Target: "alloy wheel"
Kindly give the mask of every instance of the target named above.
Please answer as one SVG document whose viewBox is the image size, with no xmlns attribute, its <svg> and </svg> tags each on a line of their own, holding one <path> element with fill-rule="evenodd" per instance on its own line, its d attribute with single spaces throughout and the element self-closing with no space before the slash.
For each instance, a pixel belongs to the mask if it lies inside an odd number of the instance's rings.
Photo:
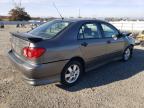
<svg viewBox="0 0 144 108">
<path fill-rule="evenodd" d="M 80 74 L 80 67 L 78 65 L 74 64 L 75 65 L 70 65 L 67 69 L 66 73 L 65 74 L 65 80 L 66 82 L 72 84 L 70 83 L 74 83 L 78 78 Z"/>
</svg>

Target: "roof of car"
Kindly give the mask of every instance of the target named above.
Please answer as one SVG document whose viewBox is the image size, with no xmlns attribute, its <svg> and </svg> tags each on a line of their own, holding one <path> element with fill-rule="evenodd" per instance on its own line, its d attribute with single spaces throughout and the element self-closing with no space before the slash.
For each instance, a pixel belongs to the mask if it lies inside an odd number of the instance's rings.
<svg viewBox="0 0 144 108">
<path fill-rule="evenodd" d="M 69 18 L 67 19 L 58 19 L 56 20 L 61 20 L 66 21 L 73 22 L 86 21 L 92 21 L 103 22 L 107 22 L 102 20 L 96 19 L 86 19 L 80 18 L 76 19 L 72 18 L 73 19 Z"/>
</svg>

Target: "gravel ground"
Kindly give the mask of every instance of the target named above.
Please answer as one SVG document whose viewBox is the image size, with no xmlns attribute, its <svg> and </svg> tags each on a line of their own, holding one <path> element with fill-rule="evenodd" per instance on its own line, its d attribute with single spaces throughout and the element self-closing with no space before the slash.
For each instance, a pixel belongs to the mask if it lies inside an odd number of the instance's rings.
<svg viewBox="0 0 144 108">
<path fill-rule="evenodd" d="M 70 88 L 65 88 L 61 87 L 59 83 L 52 84 L 40 86 L 31 86 L 27 84 L 21 80 L 21 73 L 10 64 L 7 57 L 7 53 L 10 48 L 9 37 L 9 31 L 25 31 L 29 29 L 21 28 L 19 29 L 12 26 L 6 26 L 5 30 L 0 29 L 0 86 L 0 108 L 65 108 L 63 107 L 70 108 L 79 108 L 77 107 L 86 108 L 140 108 L 144 108 L 144 70 L 144 48 L 138 47 L 135 48 L 133 57 L 130 61 L 126 62 L 117 61 L 106 65 L 89 73 L 85 74 L 81 81 L 77 85 Z"/>
</svg>

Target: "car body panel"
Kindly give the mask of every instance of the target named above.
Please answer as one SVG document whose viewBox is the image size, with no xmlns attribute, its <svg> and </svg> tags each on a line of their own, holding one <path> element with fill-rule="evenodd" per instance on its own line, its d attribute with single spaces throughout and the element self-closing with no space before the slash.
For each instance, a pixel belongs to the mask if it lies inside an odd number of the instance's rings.
<svg viewBox="0 0 144 108">
<path fill-rule="evenodd" d="M 68 63 L 68 60 L 59 61 L 46 64 L 32 64 L 24 61 L 20 59 L 16 56 L 15 55 L 12 51 L 9 51 L 8 56 L 10 59 L 13 65 L 19 69 L 24 74 L 27 79 L 44 79 L 48 77 L 49 75 L 49 77 L 58 75 L 60 72 L 58 71 L 62 71 L 62 70 L 66 63 Z M 55 68 L 56 67 L 58 68 Z"/>
</svg>

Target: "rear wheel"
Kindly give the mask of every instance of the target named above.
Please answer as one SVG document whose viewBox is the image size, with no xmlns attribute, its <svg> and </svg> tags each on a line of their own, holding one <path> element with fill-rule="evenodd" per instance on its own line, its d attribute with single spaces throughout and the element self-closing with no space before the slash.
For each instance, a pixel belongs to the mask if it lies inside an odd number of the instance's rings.
<svg viewBox="0 0 144 108">
<path fill-rule="evenodd" d="M 124 50 L 123 57 L 123 61 L 127 61 L 132 57 L 132 53 L 133 49 L 132 47 L 128 47 Z"/>
<path fill-rule="evenodd" d="M 77 83 L 80 78 L 83 71 L 83 67 L 81 63 L 78 61 L 72 61 L 68 63 L 63 70 L 61 74 L 61 83 L 66 86 L 72 86 Z"/>
</svg>

